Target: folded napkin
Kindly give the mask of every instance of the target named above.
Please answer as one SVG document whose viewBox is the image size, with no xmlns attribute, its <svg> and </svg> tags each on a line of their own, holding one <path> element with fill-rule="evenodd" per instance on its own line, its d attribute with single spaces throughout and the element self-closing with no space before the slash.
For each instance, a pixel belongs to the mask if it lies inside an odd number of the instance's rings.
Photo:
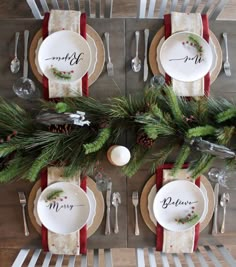
<svg viewBox="0 0 236 267">
<path fill-rule="evenodd" d="M 65 10 L 53 10 L 49 13 L 46 13 L 44 17 L 42 29 L 43 31 L 43 40 L 49 35 L 57 31 L 66 30 L 70 30 L 78 33 L 86 39 L 86 14 L 79 12 L 81 11 Z M 82 79 L 77 81 L 64 84 L 49 80 L 43 75 L 44 97 L 45 99 L 52 98 L 70 97 L 74 97 L 82 95 L 88 95 L 88 75 L 86 74 Z"/>
<path fill-rule="evenodd" d="M 164 16 L 165 32 L 165 40 L 172 34 L 182 31 L 188 31 L 192 32 L 201 36 L 209 43 L 209 28 L 207 15 L 202 15 L 199 13 L 185 13 L 173 12 Z M 210 92 L 210 75 L 208 72 L 204 77 L 198 80 L 191 82 L 184 82 L 173 79 L 168 75 L 166 73 L 166 83 L 169 84 L 172 82 L 173 89 L 176 94 L 180 96 L 204 96 L 204 95 L 208 96 Z"/>
<path fill-rule="evenodd" d="M 168 253 L 190 253 L 196 250 L 198 242 L 199 236 L 200 225 L 199 223 L 194 227 L 183 232 L 175 232 L 164 229 L 157 221 L 156 234 L 156 250 Z M 174 164 L 165 164 L 161 166 L 156 170 L 156 187 L 157 191 L 165 184 L 170 181 L 175 179 L 171 174 L 171 170 Z M 181 179 L 186 179 L 191 181 L 191 176 L 186 169 L 188 166 L 188 164 L 184 164 L 182 169 L 178 172 L 178 177 L 181 177 Z M 195 179 L 197 180 L 192 181 L 200 188 L 200 178 Z"/>
<path fill-rule="evenodd" d="M 42 224 L 42 246 L 44 251 L 49 251 L 54 254 L 62 254 L 73 255 L 86 254 L 87 250 L 87 229 L 86 225 L 78 231 L 70 234 L 64 235 L 54 233 L 50 231 Z M 64 181 L 63 174 L 64 169 L 57 167 L 49 167 L 41 172 L 41 188 L 42 190 L 52 183 Z M 81 179 L 76 176 L 66 180 L 74 184 L 79 185 L 86 193 L 86 176 Z"/>
</svg>

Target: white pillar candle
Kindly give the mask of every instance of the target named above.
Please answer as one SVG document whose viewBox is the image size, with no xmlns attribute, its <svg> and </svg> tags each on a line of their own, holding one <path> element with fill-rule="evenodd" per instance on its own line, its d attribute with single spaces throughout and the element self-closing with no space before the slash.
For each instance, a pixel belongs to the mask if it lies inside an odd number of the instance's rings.
<svg viewBox="0 0 236 267">
<path fill-rule="evenodd" d="M 122 166 L 126 165 L 129 161 L 131 156 L 130 153 L 129 149 L 124 146 L 114 145 L 109 148 L 107 152 L 107 157 L 109 161 L 112 165 L 118 166 Z"/>
</svg>

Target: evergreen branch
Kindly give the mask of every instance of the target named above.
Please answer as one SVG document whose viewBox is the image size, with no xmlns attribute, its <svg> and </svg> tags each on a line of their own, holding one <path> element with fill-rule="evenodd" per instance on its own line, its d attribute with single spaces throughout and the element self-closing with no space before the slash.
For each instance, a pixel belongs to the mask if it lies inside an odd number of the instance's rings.
<svg viewBox="0 0 236 267">
<path fill-rule="evenodd" d="M 122 169 L 123 173 L 129 177 L 132 177 L 138 170 L 143 163 L 144 163 L 145 159 L 145 154 L 147 154 L 147 149 L 143 148 L 139 146 L 135 146 L 131 153 L 132 156 L 131 159 L 128 164 L 123 167 Z"/>
<path fill-rule="evenodd" d="M 171 175 L 175 176 L 176 172 L 181 169 L 183 165 L 187 159 L 189 155 L 191 150 L 189 146 L 187 144 L 183 144 L 181 149 L 179 153 L 175 162 L 174 166 L 171 171 Z"/>
<path fill-rule="evenodd" d="M 18 149 L 19 149 L 20 145 L 19 147 L 19 144 L 16 144 L 12 142 L 5 142 L 7 143 L 0 144 L 0 157 L 4 157 L 10 154 Z"/>
<path fill-rule="evenodd" d="M 224 111 L 223 111 L 220 113 L 216 115 L 216 121 L 219 123 L 221 123 L 230 119 L 232 119 L 236 117 L 236 108 L 234 107 L 228 109 Z"/>
<path fill-rule="evenodd" d="M 235 127 L 233 126 L 229 127 L 225 127 L 221 128 L 216 131 L 217 141 L 218 139 L 219 144 L 223 145 L 227 145 L 231 140 L 233 136 L 235 131 Z"/>
<path fill-rule="evenodd" d="M 192 171 L 191 175 L 193 179 L 195 179 L 200 175 L 206 171 L 210 166 L 214 158 L 214 156 L 207 154 L 202 154 L 200 158 L 199 159 L 192 162 L 191 163 L 189 167 L 189 170 Z"/>
<path fill-rule="evenodd" d="M 207 125 L 205 126 L 201 126 L 189 129 L 187 133 L 187 137 L 189 138 L 205 136 L 210 135 L 214 135 L 216 130 L 213 126 Z"/>
<path fill-rule="evenodd" d="M 178 98 L 172 89 L 173 88 L 167 87 L 165 90 L 166 95 L 168 103 L 167 101 L 167 103 L 171 111 L 173 118 L 178 122 L 182 122 L 183 118 L 183 114 L 179 106 Z"/>
<path fill-rule="evenodd" d="M 100 131 L 96 139 L 91 143 L 84 144 L 83 146 L 85 150 L 85 154 L 87 154 L 95 152 L 101 149 L 103 145 L 104 145 L 111 135 L 111 129 L 109 128 L 105 128 L 101 130 Z"/>
</svg>

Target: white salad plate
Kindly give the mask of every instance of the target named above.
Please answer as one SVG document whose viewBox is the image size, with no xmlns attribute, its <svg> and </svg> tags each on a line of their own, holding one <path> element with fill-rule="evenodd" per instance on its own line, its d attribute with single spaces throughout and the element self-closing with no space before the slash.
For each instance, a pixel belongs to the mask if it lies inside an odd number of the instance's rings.
<svg viewBox="0 0 236 267">
<path fill-rule="evenodd" d="M 204 214 L 206 214 L 205 208 L 206 204 L 206 199 L 200 188 L 193 183 L 189 181 L 183 180 L 176 180 L 167 183 L 157 192 L 154 198 L 153 205 L 153 213 L 156 220 L 162 227 L 168 230 L 178 232 L 187 230 L 191 228 L 201 221 Z M 191 220 L 187 218 L 194 218 Z"/>
<path fill-rule="evenodd" d="M 39 219 L 44 226 L 49 230 L 55 233 L 62 234 L 69 234 L 79 230 L 87 223 L 89 217 L 90 211 L 90 205 L 89 200 L 86 193 L 78 186 L 74 184 L 67 182 L 57 182 L 50 185 L 42 191 L 38 199 L 37 206 L 37 212 Z M 58 190 L 62 190 L 58 197 L 54 199 L 48 200 L 48 196 Z"/>
<path fill-rule="evenodd" d="M 185 82 L 191 82 L 199 79 L 203 77 L 208 73 L 212 66 L 213 56 L 212 49 L 205 39 L 198 35 L 191 32 L 179 32 L 172 35 L 167 39 L 163 43 L 160 49 L 160 62 L 165 72 L 171 77 L 177 80 Z M 189 38 L 196 40 L 196 46 Z M 199 52 L 199 49 L 196 47 L 201 47 L 202 52 Z"/>
<path fill-rule="evenodd" d="M 77 33 L 71 31 L 63 30 L 54 33 L 45 38 L 39 48 L 38 53 L 37 59 L 39 67 L 41 71 L 48 79 L 63 83 L 73 82 L 78 80 L 83 77 L 90 67 L 92 58 L 90 48 L 87 41 L 83 37 Z"/>
</svg>

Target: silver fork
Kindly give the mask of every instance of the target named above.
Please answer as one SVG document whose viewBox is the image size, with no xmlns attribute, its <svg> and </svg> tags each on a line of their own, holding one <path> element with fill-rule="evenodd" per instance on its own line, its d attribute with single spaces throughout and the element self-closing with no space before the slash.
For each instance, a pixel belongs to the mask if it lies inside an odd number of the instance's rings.
<svg viewBox="0 0 236 267">
<path fill-rule="evenodd" d="M 27 225 L 25 213 L 26 199 L 24 192 L 18 192 L 20 203 L 22 207 L 23 220 L 24 224 L 24 232 L 25 236 L 28 236 L 29 234 L 28 226 Z"/>
<path fill-rule="evenodd" d="M 114 74 L 114 70 L 113 65 L 111 61 L 110 53 L 109 42 L 109 34 L 110 33 L 106 32 L 104 33 L 106 42 L 107 54 L 108 61 L 107 64 L 107 68 L 108 76 L 113 76 Z"/>
<path fill-rule="evenodd" d="M 231 76 L 230 64 L 229 61 L 228 52 L 228 48 L 227 33 L 225 32 L 224 31 L 223 36 L 225 44 L 226 57 L 225 60 L 223 67 L 224 65 L 224 69 L 226 76 Z"/>
<path fill-rule="evenodd" d="M 134 206 L 135 210 L 135 235 L 139 235 L 139 231 L 138 218 L 137 211 L 137 207 L 139 203 L 138 192 L 136 191 L 132 193 L 132 202 Z"/>
</svg>

